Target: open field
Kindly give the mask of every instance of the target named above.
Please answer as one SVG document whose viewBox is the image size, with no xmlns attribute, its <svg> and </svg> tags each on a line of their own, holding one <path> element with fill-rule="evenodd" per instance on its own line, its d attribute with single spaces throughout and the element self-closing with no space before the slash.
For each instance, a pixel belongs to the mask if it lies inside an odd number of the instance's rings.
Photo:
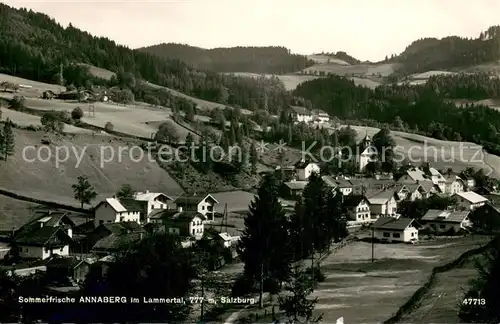
<svg viewBox="0 0 500 324">
<path fill-rule="evenodd" d="M 464 293 L 468 290 L 470 280 L 474 279 L 479 275 L 474 265 L 474 261 L 481 257 L 477 256 L 472 258 L 461 267 L 442 273 L 436 274 L 436 281 L 434 285 L 422 299 L 420 305 L 410 313 L 402 318 L 402 322 L 409 323 L 460 323 L 458 315 L 460 304 L 463 299 Z"/>
<path fill-rule="evenodd" d="M 250 203 L 254 198 L 254 194 L 247 192 L 238 190 L 238 191 L 223 192 L 211 194 L 215 199 L 219 201 L 219 204 L 215 207 L 216 212 L 223 213 L 226 202 L 228 207 L 228 212 L 242 211 L 247 210 Z"/>
<path fill-rule="evenodd" d="M 307 59 L 311 60 L 317 63 L 318 64 L 325 64 L 329 63 L 331 64 L 346 65 L 350 65 L 349 63 L 344 61 L 340 59 L 334 58 L 327 55 L 317 54 L 313 54 L 311 55 L 307 55 Z"/>
<path fill-rule="evenodd" d="M 43 91 L 50 90 L 56 93 L 60 92 L 65 91 L 66 87 L 54 84 L 50 84 L 34 81 L 13 76 L 5 74 L 0 74 L 0 82 L 10 82 L 15 84 L 31 86 L 31 91 L 39 93 L 41 95 Z"/>
<path fill-rule="evenodd" d="M 344 317 L 345 323 L 380 323 L 387 319 L 395 313 L 427 279 L 434 267 L 450 262 L 466 251 L 476 248 L 487 243 L 490 238 L 473 236 L 445 241 L 443 240 L 418 245 L 398 244 L 375 244 L 375 262 L 371 264 L 371 243 L 356 242 L 343 248 L 327 257 L 322 263 L 322 269 L 326 277 L 325 282 L 319 284 L 313 295 L 319 299 L 315 311 L 317 315 L 324 313 L 324 322 L 333 322 L 340 317 Z"/>
<path fill-rule="evenodd" d="M 89 116 L 89 104 L 75 101 L 69 101 L 53 99 L 54 100 L 46 100 L 39 98 L 28 98 L 25 98 L 25 106 L 29 108 L 43 111 L 47 110 L 66 111 L 70 112 L 77 107 L 80 107 L 84 112 L 83 122 L 103 128 L 108 121 L 114 125 L 114 130 L 120 132 L 135 136 L 151 138 L 152 134 L 156 133 L 160 124 L 164 121 L 171 120 L 171 110 L 167 108 L 149 107 L 143 104 L 119 105 L 121 104 L 98 102 L 94 103 L 95 111 L 95 117 Z M 9 112 L 9 114 L 16 114 L 18 119 L 22 122 L 37 125 L 39 125 L 39 117 L 17 112 Z M 189 131 L 185 128 L 175 123 L 181 140 L 183 141 Z M 11 99 L 13 95 L 8 93 L 2 93 L 1 97 L 7 99 Z M 71 126 L 65 128 L 70 133 Z M 194 138 L 199 137 L 193 133 Z M 10 118 L 14 121 L 14 118 Z"/>
<path fill-rule="evenodd" d="M 397 63 L 385 63 L 381 64 L 368 64 L 350 65 L 328 64 L 320 64 L 314 65 L 303 70 L 303 71 L 307 73 L 318 72 L 330 73 L 339 75 L 344 76 L 349 76 L 353 74 L 358 75 L 364 75 L 368 76 L 373 75 L 377 75 L 379 74 L 384 77 L 389 75 L 393 73 L 397 67 Z"/>
<path fill-rule="evenodd" d="M 458 171 L 467 167 L 480 168 L 484 169 L 485 173 L 489 174 L 494 177 L 500 178 L 500 157 L 484 152 L 480 145 L 468 142 L 463 142 L 443 141 L 420 135 L 396 131 L 392 131 L 391 133 L 396 143 L 395 151 L 407 157 L 410 161 L 418 165 L 426 161 L 438 169 L 444 169 L 451 168 Z M 367 134 L 371 137 L 378 132 L 379 128 L 360 126 L 350 126 L 358 132 L 357 141 L 359 141 Z"/>
<path fill-rule="evenodd" d="M 96 77 L 101 78 L 106 80 L 110 80 L 112 76 L 116 75 L 115 73 L 106 69 L 101 68 L 86 64 L 82 63 L 81 65 L 88 66 L 89 68 L 89 72 Z"/>
<path fill-rule="evenodd" d="M 500 74 L 500 60 L 492 62 L 479 64 L 468 67 L 463 68 L 463 67 L 459 69 L 459 72 L 468 73 L 483 72 L 487 73 L 491 73 L 494 75 L 499 76 Z"/>
<path fill-rule="evenodd" d="M 408 78 L 412 80 L 421 80 L 425 79 L 426 80 L 433 76 L 452 75 L 458 74 L 454 72 L 444 71 L 440 71 L 436 70 L 434 71 L 429 71 L 422 73 L 410 75 Z"/>
<path fill-rule="evenodd" d="M 146 190 L 164 192 L 170 195 L 181 195 L 182 190 L 166 171 L 160 168 L 154 159 L 145 152 L 136 148 L 128 150 L 138 143 L 110 136 L 75 135 L 51 138 L 53 144 L 49 145 L 51 156 L 48 160 L 49 153 L 48 149 L 40 149 L 43 133 L 15 130 L 16 140 L 16 152 L 7 162 L 0 164 L 0 188 L 42 200 L 54 201 L 79 207 L 79 203 L 74 200 L 71 185 L 75 184 L 79 175 L 86 175 L 90 183 L 94 185 L 99 196 L 93 203 L 95 205 L 100 198 L 112 196 L 122 184 L 129 183 L 134 190 L 142 191 Z M 56 150 L 59 150 L 60 164 L 56 164 Z M 25 151 L 25 158 L 22 149 L 29 146 L 35 147 Z M 40 159 L 36 158 L 37 150 L 40 154 Z M 141 152 L 145 153 L 141 160 Z M 69 152 L 66 162 L 66 153 Z"/>
</svg>

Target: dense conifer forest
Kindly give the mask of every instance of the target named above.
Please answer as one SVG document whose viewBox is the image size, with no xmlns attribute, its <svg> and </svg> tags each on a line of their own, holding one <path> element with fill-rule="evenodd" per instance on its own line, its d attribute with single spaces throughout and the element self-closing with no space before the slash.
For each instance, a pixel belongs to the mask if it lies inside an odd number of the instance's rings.
<svg viewBox="0 0 500 324">
<path fill-rule="evenodd" d="M 241 47 L 223 48 L 205 49 L 182 44 L 164 43 L 139 49 L 140 51 L 152 54 L 169 59 L 178 59 L 198 69 L 207 70 L 218 72 L 244 72 L 257 73 L 280 74 L 296 72 L 315 64 L 305 56 L 290 53 L 290 50 L 284 47 L 273 46 L 267 47 Z"/>
</svg>

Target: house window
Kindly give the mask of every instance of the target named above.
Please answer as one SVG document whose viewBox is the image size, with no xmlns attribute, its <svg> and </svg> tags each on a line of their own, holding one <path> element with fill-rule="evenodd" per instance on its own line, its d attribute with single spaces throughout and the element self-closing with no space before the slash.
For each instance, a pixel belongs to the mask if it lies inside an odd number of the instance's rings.
<svg viewBox="0 0 500 324">
<path fill-rule="evenodd" d="M 445 227 L 445 225 L 440 225 L 439 227 L 442 229 L 446 228 Z"/>
<path fill-rule="evenodd" d="M 63 247 L 61 247 L 60 250 L 60 252 L 63 252 Z"/>
<path fill-rule="evenodd" d="M 201 206 L 203 207 L 200 209 L 205 210 L 205 206 Z"/>
<path fill-rule="evenodd" d="M 384 232 L 383 235 L 383 237 L 390 237 L 390 233 Z"/>
<path fill-rule="evenodd" d="M 400 238 L 400 233 L 393 233 L 393 238 Z"/>
<path fill-rule="evenodd" d="M 29 252 L 29 249 L 27 248 L 26 247 L 25 252 Z"/>
<path fill-rule="evenodd" d="M 99 221 L 99 225 L 101 225 L 105 223 L 103 222 L 105 221 L 101 220 Z"/>
<path fill-rule="evenodd" d="M 412 231 L 411 236 L 412 237 L 414 237 L 414 233 Z"/>
<path fill-rule="evenodd" d="M 192 229 L 192 234 L 195 234 L 195 229 Z"/>
<path fill-rule="evenodd" d="M 120 222 L 123 222 L 125 219 L 125 217 L 120 217 Z"/>
</svg>

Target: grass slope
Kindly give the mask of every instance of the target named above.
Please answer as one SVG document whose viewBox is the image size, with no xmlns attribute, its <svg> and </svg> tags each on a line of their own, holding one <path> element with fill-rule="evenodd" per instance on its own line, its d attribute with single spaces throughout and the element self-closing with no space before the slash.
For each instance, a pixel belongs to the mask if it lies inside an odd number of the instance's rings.
<svg viewBox="0 0 500 324">
<path fill-rule="evenodd" d="M 32 214 L 32 209 L 40 205 L 33 203 L 27 202 L 11 198 L 6 196 L 0 195 L 0 231 L 11 230 L 13 227 L 18 228 L 28 221 Z"/>
<path fill-rule="evenodd" d="M 45 83 L 34 81 L 0 73 L 0 82 L 9 82 L 20 85 L 26 85 L 32 87 L 26 91 L 30 91 L 36 92 L 41 94 L 43 91 L 50 90 L 56 93 L 58 93 L 66 90 L 67 89 L 63 86 L 58 85 Z"/>
<path fill-rule="evenodd" d="M 319 72 L 330 73 L 339 75 L 344 76 L 349 76 L 353 74 L 358 75 L 365 75 L 367 76 L 380 74 L 381 76 L 386 77 L 394 72 L 398 65 L 394 63 L 384 63 L 380 64 L 366 64 L 350 65 L 328 64 L 317 64 L 302 70 L 307 73 Z"/>
<path fill-rule="evenodd" d="M 53 157 L 46 162 L 38 160 L 31 162 L 26 160 L 36 158 L 33 148 L 26 152 L 27 159 L 23 158 L 23 148 L 30 146 L 40 147 L 43 133 L 18 130 L 15 130 L 16 140 L 16 153 L 6 162 L 0 164 L 0 188 L 43 200 L 53 201 L 78 206 L 79 204 L 74 200 L 71 186 L 75 183 L 78 176 L 85 175 L 89 178 L 89 182 L 94 185 L 100 198 L 112 196 L 122 184 L 128 183 L 136 190 L 143 190 L 160 191 L 172 195 L 182 194 L 182 189 L 153 159 L 152 163 L 146 154 L 143 159 L 139 160 L 140 154 L 138 149 L 127 150 L 136 143 L 118 138 L 107 136 L 76 135 L 57 138 L 53 137 L 53 144 L 49 145 Z M 56 167 L 55 154 L 57 146 L 63 160 L 65 156 L 65 148 L 69 150 L 70 154 L 66 162 L 62 162 Z M 77 161 L 73 149 L 80 155 L 84 147 L 87 147 L 81 163 L 77 168 Z M 111 160 L 101 168 L 101 158 Z M 42 159 L 46 158 L 48 154 L 47 150 L 41 150 Z M 120 155 L 119 148 L 122 147 Z M 111 151 L 115 152 L 113 157 Z"/>
<path fill-rule="evenodd" d="M 331 64 L 346 65 L 350 65 L 349 63 L 343 60 L 326 55 L 317 54 L 313 54 L 307 56 L 308 59 L 313 61 L 318 64 L 326 64 L 330 63 Z"/>
</svg>

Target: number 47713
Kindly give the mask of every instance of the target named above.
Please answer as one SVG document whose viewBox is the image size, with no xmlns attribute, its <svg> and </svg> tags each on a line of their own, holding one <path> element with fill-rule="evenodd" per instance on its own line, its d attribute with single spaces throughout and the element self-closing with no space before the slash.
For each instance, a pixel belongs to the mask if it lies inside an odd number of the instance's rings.
<svg viewBox="0 0 500 324">
<path fill-rule="evenodd" d="M 485 305 L 486 303 L 485 299 L 481 298 L 466 298 L 461 302 L 465 305 Z"/>
</svg>

